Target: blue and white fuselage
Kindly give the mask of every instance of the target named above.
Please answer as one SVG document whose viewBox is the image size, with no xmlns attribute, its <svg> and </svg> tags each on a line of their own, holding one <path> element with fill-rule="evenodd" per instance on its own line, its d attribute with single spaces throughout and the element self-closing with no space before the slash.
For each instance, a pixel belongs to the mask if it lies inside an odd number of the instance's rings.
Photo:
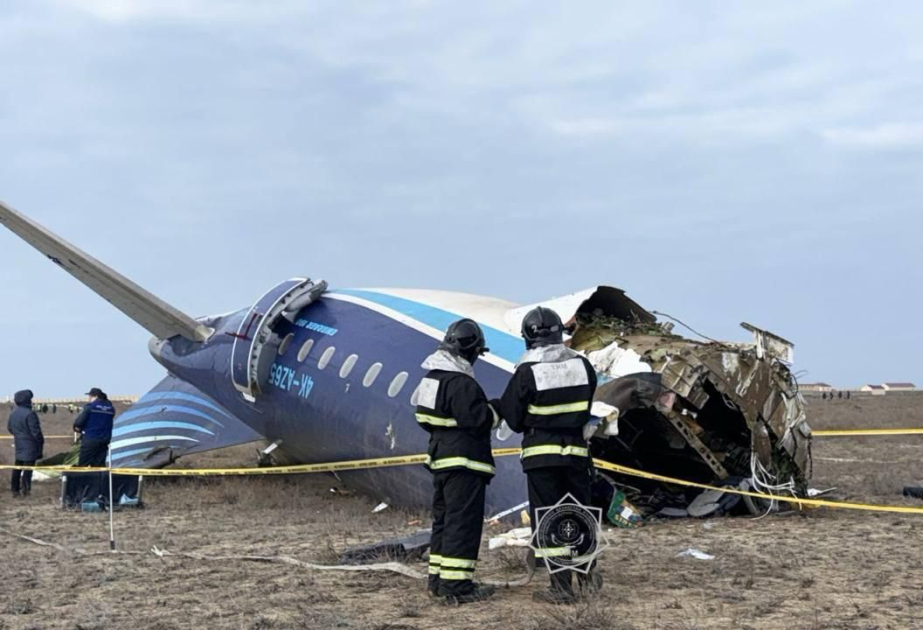
<svg viewBox="0 0 923 630">
<path fill-rule="evenodd" d="M 327 292 L 289 319 L 280 319 L 273 330 L 280 342 L 271 349 L 274 355 L 260 396 L 243 396 L 231 383 L 235 346 L 250 341 L 237 332 L 245 328 L 250 308 L 208 321 L 216 331 L 205 343 L 195 343 L 178 336 L 152 345 L 153 356 L 182 381 L 186 381 L 270 442 L 277 442 L 286 459 L 302 463 L 330 462 L 425 453 L 429 434 L 419 428 L 414 416 L 415 390 L 425 372 L 420 363 L 438 346 L 449 323 L 465 316 L 477 320 L 483 328 L 490 352 L 475 365 L 476 376 L 489 398 L 500 396 L 524 348 L 521 337 L 509 330 L 503 318 L 515 305 L 501 300 L 447 292 L 400 290 L 340 290 Z M 431 474 L 421 466 L 339 473 L 347 484 L 393 505 L 426 506 L 431 496 Z M 138 434 L 115 436 L 113 444 L 114 464 L 122 465 L 155 446 L 177 448 L 202 437 L 201 431 L 209 425 L 190 415 L 181 426 L 155 426 L 144 432 L 151 440 L 140 444 Z M 494 513 L 525 502 L 525 478 L 516 457 L 497 458 L 497 474 L 488 488 L 488 513 Z M 495 440 L 495 447 L 519 446 L 516 435 L 505 442 Z M 163 393 L 155 393 L 154 410 L 163 403 Z M 213 410 L 199 409 L 219 419 Z"/>
<path fill-rule="evenodd" d="M 477 378 L 490 399 L 501 394 L 525 349 L 518 330 L 529 308 L 493 298 L 451 292 L 386 289 L 344 289 L 328 292 L 326 281 L 295 277 L 275 285 L 246 310 L 196 320 L 0 201 L 0 222 L 154 335 L 149 350 L 169 375 L 116 420 L 111 444 L 115 466 L 163 466 L 186 454 L 263 439 L 273 443 L 285 460 L 294 463 L 315 463 L 421 454 L 427 450 L 428 434 L 416 425 L 414 393 L 424 373 L 421 363 L 438 346 L 448 325 L 464 316 L 480 323 L 491 351 L 474 365 Z M 810 432 L 795 379 L 790 373 L 793 345 L 783 338 L 745 323 L 754 340 L 751 344 L 700 343 L 678 337 L 618 288 L 600 286 L 539 303 L 558 312 L 566 323 L 581 315 L 600 315 L 635 331 L 622 337 L 591 353 L 598 375 L 597 403 L 614 411 L 631 434 L 630 441 L 595 439 L 592 444 L 609 458 L 626 457 L 634 465 L 669 475 L 679 470 L 705 482 L 745 474 L 758 456 L 763 467 L 787 472 L 805 492 L 810 474 Z M 425 506 L 431 495 L 431 475 L 420 465 L 343 472 L 340 476 L 353 487 L 394 505 Z M 488 514 L 509 510 L 526 501 L 525 478 L 516 457 L 501 457 L 487 494 Z M 521 441 L 515 436 L 493 447 L 517 447 Z M 715 445 L 715 451 L 699 438 L 700 433 Z"/>
<path fill-rule="evenodd" d="M 424 373 L 420 363 L 436 348 L 449 324 L 464 316 L 482 324 L 492 352 L 476 365 L 477 376 L 489 397 L 500 395 L 524 346 L 516 333 L 521 317 L 513 304 L 501 300 L 449 292 L 386 290 L 327 290 L 326 281 L 297 278 L 283 281 L 262 295 L 251 307 L 225 315 L 195 319 L 22 214 L 0 201 L 0 223 L 153 334 L 149 351 L 169 371 L 166 378 L 115 421 L 111 446 L 115 466 L 155 466 L 167 464 L 180 455 L 261 439 L 274 442 L 285 459 L 300 463 L 376 458 L 426 452 L 428 434 L 415 424 L 413 394 Z M 395 505 L 418 506 L 428 504 L 431 482 L 428 472 L 420 465 L 342 473 L 344 480 L 359 489 Z M 489 509 L 507 509 L 525 501 L 525 479 L 515 458 L 500 458 L 488 496 Z"/>
</svg>

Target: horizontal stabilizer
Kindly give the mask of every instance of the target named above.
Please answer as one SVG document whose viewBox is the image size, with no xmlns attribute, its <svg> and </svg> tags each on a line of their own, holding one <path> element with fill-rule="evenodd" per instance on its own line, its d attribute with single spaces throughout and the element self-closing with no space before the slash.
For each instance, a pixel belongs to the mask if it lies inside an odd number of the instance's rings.
<svg viewBox="0 0 923 630">
<path fill-rule="evenodd" d="M 194 341 L 203 341 L 209 337 L 212 331 L 206 326 L 152 294 L 117 272 L 8 206 L 0 202 L 0 222 L 21 238 L 44 254 L 55 263 L 160 339 L 165 339 L 179 335 Z"/>
<path fill-rule="evenodd" d="M 168 375 L 152 390 L 115 418 L 111 444 L 113 465 L 119 467 L 160 467 L 171 463 L 180 456 L 246 443 L 264 439 L 262 435 L 253 430 L 220 404 L 190 384 Z"/>
</svg>

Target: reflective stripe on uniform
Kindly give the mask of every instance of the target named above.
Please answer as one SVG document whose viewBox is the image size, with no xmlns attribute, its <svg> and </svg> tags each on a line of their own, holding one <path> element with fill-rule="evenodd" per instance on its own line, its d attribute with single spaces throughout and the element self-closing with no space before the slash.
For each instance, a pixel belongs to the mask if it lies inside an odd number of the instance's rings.
<svg viewBox="0 0 923 630">
<path fill-rule="evenodd" d="M 535 550 L 535 558 L 558 557 L 570 557 L 572 554 L 572 549 L 569 547 L 549 547 L 545 548 L 540 548 Z"/>
<path fill-rule="evenodd" d="M 534 456 L 547 455 L 572 456 L 589 457 L 589 449 L 585 447 L 573 446 L 564 447 L 557 445 L 540 445 L 524 448 L 521 453 L 521 459 Z"/>
<path fill-rule="evenodd" d="M 428 571 L 430 575 L 439 575 L 441 572 L 441 568 L 438 564 L 434 565 L 435 564 L 430 564 L 429 567 L 429 571 Z"/>
<path fill-rule="evenodd" d="M 440 579 L 447 580 L 469 580 L 473 578 L 473 571 L 459 570 L 450 570 L 442 569 L 440 572 Z"/>
<path fill-rule="evenodd" d="M 464 467 L 475 471 L 495 474 L 495 466 L 462 457 L 451 457 L 439 459 L 434 461 L 427 457 L 424 463 L 432 470 L 438 470 L 455 467 Z"/>
<path fill-rule="evenodd" d="M 452 418 L 443 418 L 426 414 L 415 413 L 418 423 L 442 427 L 457 427 L 458 425 L 456 420 Z"/>
<path fill-rule="evenodd" d="M 478 561 L 472 560 L 448 557 L 443 557 L 441 565 L 442 567 L 446 567 L 466 569 L 474 570 Z"/>
<path fill-rule="evenodd" d="M 589 401 L 581 401 L 579 402 L 545 406 L 533 405 L 528 405 L 528 412 L 534 415 L 552 415 L 575 412 L 585 411 L 589 409 Z"/>
</svg>

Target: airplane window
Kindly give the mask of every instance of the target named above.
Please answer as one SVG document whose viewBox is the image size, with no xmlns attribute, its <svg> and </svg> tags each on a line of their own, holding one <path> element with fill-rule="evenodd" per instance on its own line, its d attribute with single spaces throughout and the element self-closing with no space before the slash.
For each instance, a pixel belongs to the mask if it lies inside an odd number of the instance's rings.
<svg viewBox="0 0 923 630">
<path fill-rule="evenodd" d="M 419 403 L 419 392 L 420 386 L 418 385 L 414 390 L 411 396 L 410 402 L 412 406 L 417 406 Z"/>
<path fill-rule="evenodd" d="M 352 353 L 345 361 L 341 369 L 339 374 L 341 378 L 345 378 L 349 375 L 358 359 L 358 355 Z"/>
<path fill-rule="evenodd" d="M 278 355 L 281 356 L 285 354 L 290 346 L 294 337 L 294 333 L 290 333 L 285 336 L 280 345 L 278 351 Z"/>
<path fill-rule="evenodd" d="M 314 340 L 309 338 L 303 345 L 298 354 L 297 359 L 299 362 L 303 362 L 307 357 L 311 350 L 314 344 Z"/>
<path fill-rule="evenodd" d="M 318 368 L 322 370 L 328 365 L 333 356 L 335 352 L 335 348 L 332 346 L 325 350 L 320 359 L 318 363 Z"/>
<path fill-rule="evenodd" d="M 374 383 L 383 367 L 381 363 L 374 363 L 368 370 L 363 380 L 363 385 L 366 387 L 370 387 Z"/>
<path fill-rule="evenodd" d="M 409 375 L 407 372 L 399 372 L 392 381 L 389 387 L 388 392 L 389 397 L 395 397 L 399 394 L 406 382 Z"/>
</svg>

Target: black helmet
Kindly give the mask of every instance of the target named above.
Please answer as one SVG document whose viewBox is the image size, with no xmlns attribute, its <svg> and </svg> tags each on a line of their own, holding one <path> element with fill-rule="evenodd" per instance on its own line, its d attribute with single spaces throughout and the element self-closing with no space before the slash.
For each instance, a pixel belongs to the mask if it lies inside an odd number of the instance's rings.
<svg viewBox="0 0 923 630">
<path fill-rule="evenodd" d="M 488 352 L 483 333 L 480 327 L 473 319 L 461 319 L 451 324 L 448 328 L 440 348 L 465 359 L 473 365 L 479 356 Z"/>
<path fill-rule="evenodd" d="M 526 344 L 527 350 L 537 347 L 563 343 L 564 326 L 560 317 L 556 312 L 548 308 L 539 306 L 529 311 L 523 319 L 521 332 Z"/>
</svg>

